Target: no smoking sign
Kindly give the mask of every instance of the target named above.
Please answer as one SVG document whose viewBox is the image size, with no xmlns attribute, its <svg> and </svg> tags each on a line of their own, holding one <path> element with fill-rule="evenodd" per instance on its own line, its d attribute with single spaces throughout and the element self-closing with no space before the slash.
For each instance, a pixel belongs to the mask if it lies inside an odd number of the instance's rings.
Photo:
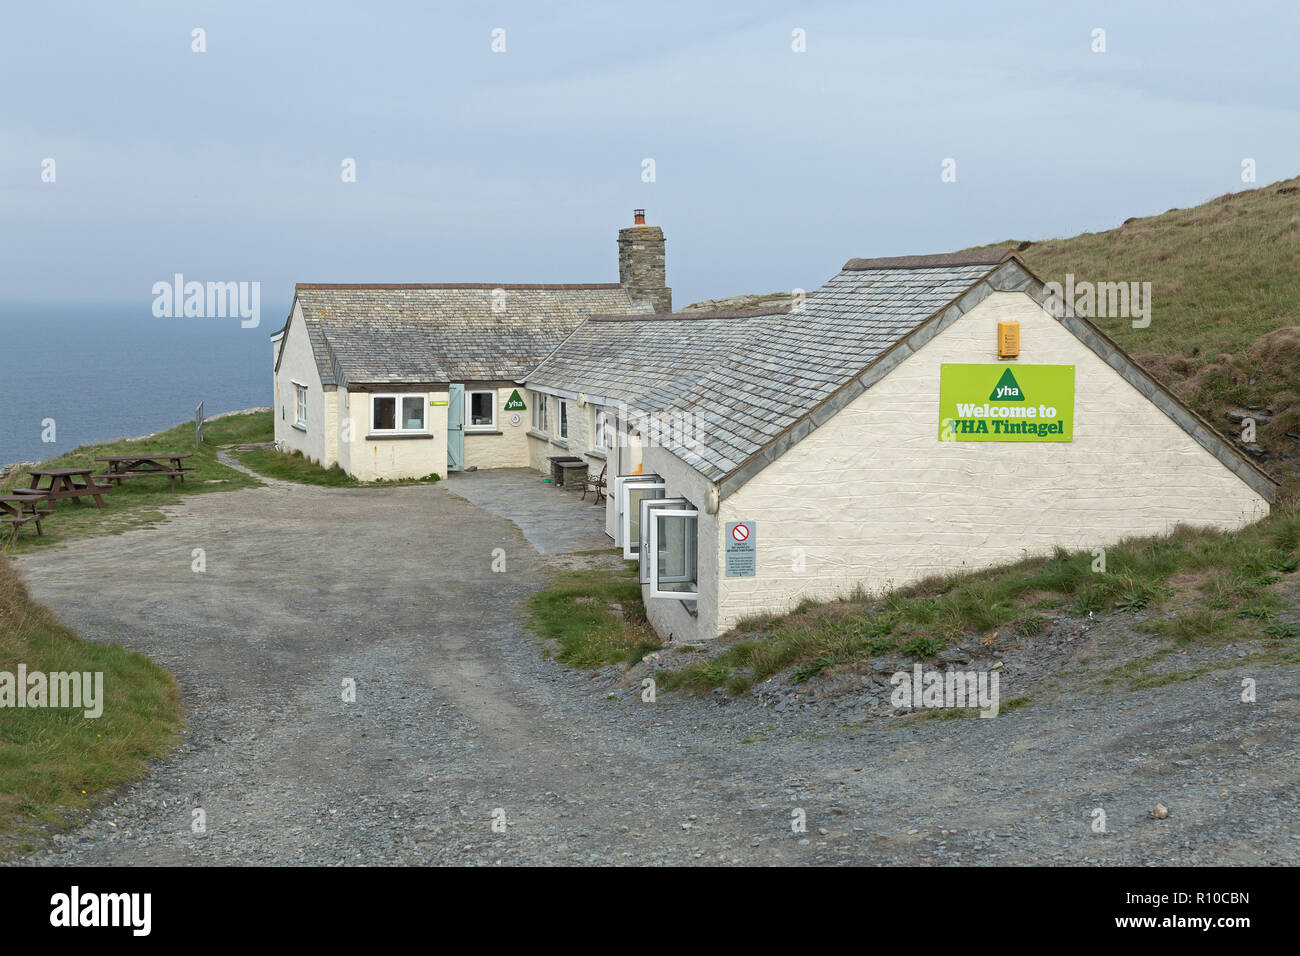
<svg viewBox="0 0 1300 956">
<path fill-rule="evenodd" d="M 727 534 L 725 541 L 725 573 L 727 577 L 752 577 L 756 575 L 756 522 L 728 522 L 726 526 Z"/>
</svg>

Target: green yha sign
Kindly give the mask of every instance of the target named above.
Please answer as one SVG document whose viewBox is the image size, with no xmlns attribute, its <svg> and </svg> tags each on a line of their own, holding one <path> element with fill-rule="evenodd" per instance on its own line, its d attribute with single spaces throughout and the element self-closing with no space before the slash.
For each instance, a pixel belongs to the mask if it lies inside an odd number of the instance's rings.
<svg viewBox="0 0 1300 956">
<path fill-rule="evenodd" d="M 1074 365 L 1014 365 L 942 364 L 940 376 L 939 441 L 1018 442 L 1071 442 L 1073 430 Z"/>
<path fill-rule="evenodd" d="M 526 406 L 517 389 L 514 389 L 504 406 L 504 410 L 509 411 L 521 411 L 526 410 Z"/>
</svg>

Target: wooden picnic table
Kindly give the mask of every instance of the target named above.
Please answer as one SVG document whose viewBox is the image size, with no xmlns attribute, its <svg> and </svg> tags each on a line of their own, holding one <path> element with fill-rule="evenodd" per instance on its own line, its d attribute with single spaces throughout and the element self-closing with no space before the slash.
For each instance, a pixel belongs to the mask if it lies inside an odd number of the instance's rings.
<svg viewBox="0 0 1300 956">
<path fill-rule="evenodd" d="M 173 492 L 175 490 L 177 477 L 183 484 L 185 472 L 194 469 L 183 464 L 183 460 L 193 456 L 192 452 L 177 453 L 169 452 L 157 452 L 159 453 L 97 457 L 94 461 L 107 463 L 107 472 L 94 477 L 113 482 L 120 486 L 122 479 L 136 477 L 170 477 Z"/>
<path fill-rule="evenodd" d="M 50 507 L 43 508 L 39 506 L 44 499 L 36 496 L 10 493 L 11 494 L 0 494 L 0 525 L 9 525 L 12 530 L 10 541 L 16 540 L 19 527 L 31 522 L 35 524 L 38 536 L 42 535 L 41 520 L 52 512 Z"/>
<path fill-rule="evenodd" d="M 92 497 L 98 507 L 104 507 L 101 495 L 112 490 L 111 485 L 97 485 L 92 477 L 93 467 L 77 468 L 32 469 L 28 473 L 31 479 L 30 487 L 13 489 L 14 494 L 45 498 L 51 501 L 70 498 L 79 504 L 81 497 Z M 40 487 L 41 478 L 49 478 L 48 486 Z"/>
</svg>

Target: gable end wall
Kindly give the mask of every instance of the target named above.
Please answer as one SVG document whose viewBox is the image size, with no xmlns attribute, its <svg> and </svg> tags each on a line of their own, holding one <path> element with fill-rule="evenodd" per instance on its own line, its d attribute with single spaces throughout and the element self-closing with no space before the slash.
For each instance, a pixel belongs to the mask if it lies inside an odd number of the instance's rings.
<svg viewBox="0 0 1300 956">
<path fill-rule="evenodd" d="M 274 435 L 278 446 L 289 451 L 300 451 L 307 458 L 328 467 L 337 461 L 337 405 L 333 393 L 326 399 L 300 307 L 296 303 L 284 332 L 278 370 L 274 372 Z M 294 427 L 296 398 L 294 382 L 307 385 L 307 425 L 305 431 Z"/>
<path fill-rule="evenodd" d="M 1269 503 L 1146 398 L 1135 387 L 1022 292 L 992 292 L 723 501 L 719 521 L 757 520 L 758 574 L 755 578 L 719 578 L 717 629 L 720 633 L 748 614 L 785 611 L 804 598 L 838 598 L 861 584 L 873 592 L 900 586 L 934 575 L 966 571 L 1050 553 L 1057 546 L 1075 550 L 1111 545 L 1124 538 L 1168 533 L 1178 523 L 1222 529 L 1238 528 L 1268 514 Z M 995 347 L 997 322 L 1011 319 L 1021 323 L 1021 356 L 1004 364 L 1068 364 L 1076 367 L 1074 440 L 1069 443 L 938 442 L 939 365 L 946 362 L 1000 364 Z M 802 551 L 805 570 L 793 570 Z"/>
</svg>

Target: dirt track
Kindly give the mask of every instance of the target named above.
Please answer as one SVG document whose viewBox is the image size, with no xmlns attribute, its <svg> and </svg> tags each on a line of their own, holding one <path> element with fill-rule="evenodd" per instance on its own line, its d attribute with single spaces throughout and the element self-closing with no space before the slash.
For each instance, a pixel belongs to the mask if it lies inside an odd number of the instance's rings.
<svg viewBox="0 0 1300 956">
<path fill-rule="evenodd" d="M 277 486 L 187 498 L 167 523 L 19 559 L 35 595 L 84 636 L 142 650 L 176 673 L 189 718 L 184 742 L 171 758 L 31 859 L 46 864 L 437 863 L 779 863 L 1300 862 L 1297 668 L 1250 671 L 1259 682 L 1259 703 L 1239 702 L 1240 674 L 1230 670 L 1140 693 L 1086 694 L 985 719 L 873 723 L 857 727 L 783 717 L 750 705 L 664 694 L 652 705 L 608 675 L 589 677 L 543 658 L 521 627 L 519 603 L 543 582 L 547 563 L 509 520 L 460 498 L 451 484 L 351 490 Z M 508 573 L 488 571 L 496 547 L 507 551 Z M 205 548 L 207 572 L 191 571 L 191 550 Z M 1093 833 L 1090 814 L 1106 811 L 1108 833 Z M 356 681 L 356 703 L 340 699 L 345 677 Z M 193 809 L 206 812 L 207 832 L 191 831 Z M 794 809 L 806 812 L 807 832 L 791 832 Z M 1167 821 L 1146 817 L 1157 801 L 1171 808 Z M 87 594 L 83 580 L 112 581 L 111 588 Z M 508 822 L 504 834 L 491 829 L 498 807 Z"/>
</svg>

